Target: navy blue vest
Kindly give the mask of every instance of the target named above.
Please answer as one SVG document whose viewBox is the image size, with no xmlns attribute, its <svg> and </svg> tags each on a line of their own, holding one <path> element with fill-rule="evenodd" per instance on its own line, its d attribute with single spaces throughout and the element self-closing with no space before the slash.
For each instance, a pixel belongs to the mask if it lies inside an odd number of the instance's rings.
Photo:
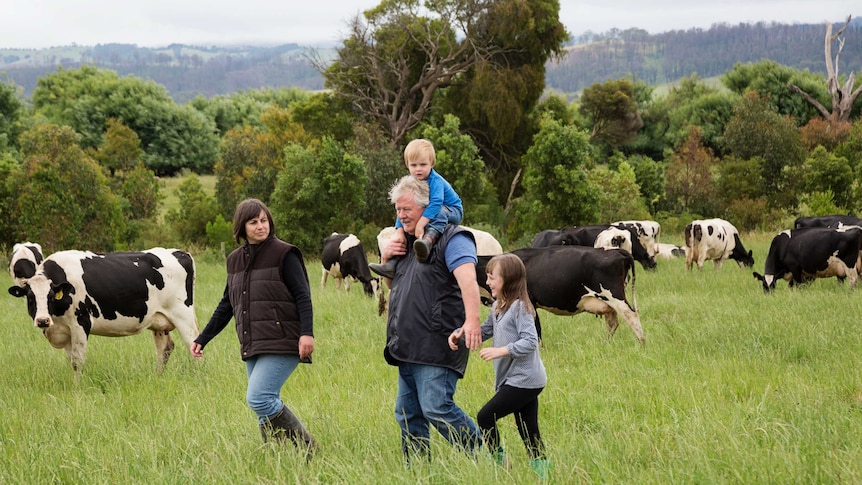
<svg viewBox="0 0 862 485">
<path fill-rule="evenodd" d="M 384 355 L 389 364 L 396 365 L 402 362 L 448 367 L 463 377 L 467 365 L 469 350 L 463 345 L 455 352 L 448 347 L 448 336 L 464 324 L 465 312 L 460 289 L 454 276 L 446 267 L 445 252 L 449 240 L 457 233 L 463 233 L 473 239 L 473 234 L 457 226 L 448 225 L 439 239 L 434 244 L 427 263 L 418 263 L 412 250 L 413 237 L 408 235 L 408 254 L 399 260 L 390 295 L 387 331 L 387 340 Z"/>
</svg>

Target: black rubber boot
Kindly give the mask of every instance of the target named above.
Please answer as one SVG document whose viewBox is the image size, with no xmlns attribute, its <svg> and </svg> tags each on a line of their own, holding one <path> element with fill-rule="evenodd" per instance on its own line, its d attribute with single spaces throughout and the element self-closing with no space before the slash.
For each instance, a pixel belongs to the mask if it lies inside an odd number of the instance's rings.
<svg viewBox="0 0 862 485">
<path fill-rule="evenodd" d="M 305 449 L 306 453 L 306 459 L 310 461 L 317 447 L 317 443 L 294 414 L 284 405 L 281 410 L 275 415 L 269 418 L 267 422 L 261 425 L 261 430 L 265 443 L 267 440 L 267 435 L 271 433 L 274 440 L 281 444 L 286 443 L 288 437 L 299 449 Z"/>
<path fill-rule="evenodd" d="M 441 235 L 438 231 L 432 228 L 427 228 L 422 238 L 414 241 L 413 248 L 416 255 L 416 259 L 421 263 L 426 263 L 434 243 Z"/>
<path fill-rule="evenodd" d="M 377 274 L 381 276 L 386 278 L 393 279 L 395 274 L 396 267 L 399 259 L 399 257 L 392 257 L 384 264 L 377 264 L 375 263 L 369 264 L 369 268 Z"/>
</svg>

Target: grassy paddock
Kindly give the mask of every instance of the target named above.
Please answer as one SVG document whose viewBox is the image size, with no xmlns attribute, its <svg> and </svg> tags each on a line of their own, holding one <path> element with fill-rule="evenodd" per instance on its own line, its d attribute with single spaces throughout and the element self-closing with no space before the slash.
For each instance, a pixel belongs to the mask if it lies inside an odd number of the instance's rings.
<svg viewBox="0 0 862 485">
<path fill-rule="evenodd" d="M 163 197 L 160 209 L 160 216 L 163 218 L 170 210 L 179 208 L 179 199 L 177 190 L 182 183 L 186 178 L 185 174 L 184 176 L 164 177 L 159 178 L 160 195 Z M 209 174 L 207 175 L 196 175 L 200 182 L 205 192 L 210 195 L 215 195 L 216 176 Z"/>
<path fill-rule="evenodd" d="M 861 295 L 827 279 L 791 292 L 783 281 L 773 295 L 764 295 L 750 271 L 729 263 L 716 273 L 710 264 L 701 272 L 685 273 L 683 260 L 673 260 L 648 273 L 637 266 L 636 292 L 648 344 L 640 349 L 630 329 L 623 324 L 612 341 L 607 341 L 602 320 L 589 315 L 560 317 L 541 312 L 545 337 L 542 352 L 550 383 L 541 396 L 540 423 L 552 462 L 551 483 L 862 483 L 862 379 L 859 374 Z M 434 434 L 432 462 L 405 469 L 399 452 L 399 429 L 392 416 L 397 372 L 382 360 L 385 320 L 376 315 L 376 304 L 355 287 L 351 294 L 337 293 L 332 282 L 321 290 L 319 262 L 309 261 L 316 320 L 315 364 L 300 367 L 284 388 L 283 397 L 321 443 L 320 455 L 307 466 L 299 454 L 262 445 L 253 415 L 244 402 L 245 378 L 232 325 L 207 347 L 204 359 L 194 362 L 180 344 L 163 374 L 154 373 L 154 348 L 149 334 L 118 339 L 91 338 L 81 382 L 76 385 L 65 353 L 51 347 L 29 321 L 24 302 L 8 296 L 0 298 L 4 335 L 0 345 L 5 364 L 0 377 L 0 483 L 310 483 L 527 483 L 535 480 L 511 418 L 503 420 L 501 432 L 514 467 L 504 471 L 486 459 L 472 460 L 455 452 Z M 493 366 L 473 356 L 455 399 L 473 416 L 493 392 Z M 202 328 L 223 291 L 223 264 L 198 261 L 197 314 Z M 742 237 L 752 249 L 760 272 L 771 235 Z"/>
</svg>

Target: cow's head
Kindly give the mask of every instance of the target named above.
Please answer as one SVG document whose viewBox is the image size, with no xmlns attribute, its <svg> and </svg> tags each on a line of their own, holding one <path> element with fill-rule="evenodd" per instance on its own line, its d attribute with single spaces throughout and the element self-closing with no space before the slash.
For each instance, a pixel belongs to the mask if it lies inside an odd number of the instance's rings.
<svg viewBox="0 0 862 485">
<path fill-rule="evenodd" d="M 370 296 L 374 296 L 378 295 L 379 287 L 379 278 L 372 278 L 366 281 L 362 281 L 364 293 Z"/>
<path fill-rule="evenodd" d="M 746 267 L 750 267 L 754 266 L 755 262 L 753 257 L 753 253 L 750 249 L 747 253 L 744 252 L 736 258 L 738 264 L 740 268 Z"/>
<path fill-rule="evenodd" d="M 53 322 L 52 317 L 66 314 L 72 307 L 72 296 L 75 292 L 74 286 L 66 281 L 56 284 L 41 272 L 37 272 L 24 287 L 13 286 L 9 288 L 9 293 L 16 297 L 27 297 L 28 311 L 33 320 L 36 327 L 44 329 L 50 327 Z"/>
<path fill-rule="evenodd" d="M 752 272 L 755 279 L 759 280 L 762 284 L 763 289 L 765 293 L 769 293 L 775 289 L 777 278 L 773 275 L 762 275 L 756 272 Z"/>
</svg>

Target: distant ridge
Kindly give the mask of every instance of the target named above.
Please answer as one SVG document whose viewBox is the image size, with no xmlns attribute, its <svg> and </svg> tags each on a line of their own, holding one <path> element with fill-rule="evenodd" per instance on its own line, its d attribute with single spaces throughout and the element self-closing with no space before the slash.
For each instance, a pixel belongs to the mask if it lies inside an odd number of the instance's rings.
<svg viewBox="0 0 862 485">
<path fill-rule="evenodd" d="M 653 35 L 641 29 L 616 30 L 587 36 L 575 36 L 563 59 L 547 64 L 546 85 L 550 90 L 573 97 L 590 84 L 629 76 L 652 85 L 674 82 L 695 72 L 703 78 L 721 75 L 736 64 L 769 59 L 787 66 L 819 73 L 825 71 L 823 48 L 825 29 L 823 24 L 785 24 L 760 22 L 753 24 L 717 24 L 708 29 L 676 30 Z M 30 97 L 38 79 L 62 66 L 69 69 L 90 65 L 113 70 L 122 76 L 129 75 L 152 80 L 164 86 L 178 103 L 184 103 L 199 95 L 209 97 L 244 90 L 287 87 L 315 90 L 323 89 L 323 79 L 307 60 L 313 48 L 296 44 L 269 46 L 200 46 L 173 44 L 163 48 L 139 47 L 133 44 L 101 44 L 94 46 L 66 46 L 43 49 L 0 49 L 0 79 L 7 78 L 22 87 L 26 98 Z M 862 71 L 862 19 L 855 17 L 845 32 L 846 42 L 840 61 L 844 73 Z M 325 58 L 335 56 L 335 49 L 321 49 L 316 52 Z"/>
</svg>

